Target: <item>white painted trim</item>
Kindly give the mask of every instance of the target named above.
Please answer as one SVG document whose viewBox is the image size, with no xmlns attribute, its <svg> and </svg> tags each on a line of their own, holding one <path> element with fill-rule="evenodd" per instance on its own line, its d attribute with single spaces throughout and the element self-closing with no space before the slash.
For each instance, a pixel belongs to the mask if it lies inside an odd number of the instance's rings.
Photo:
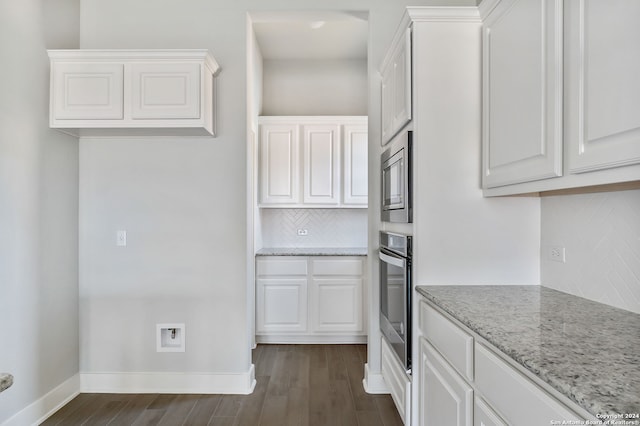
<svg viewBox="0 0 640 426">
<path fill-rule="evenodd" d="M 253 363 L 247 372 L 234 374 L 223 373 L 139 372 L 130 372 L 80 373 L 80 391 L 84 393 L 171 393 L 194 394 L 251 394 L 256 386 L 255 373 L 255 367 Z"/>
<path fill-rule="evenodd" d="M 364 370 L 364 376 L 363 383 L 364 389 L 367 393 L 372 394 L 389 394 L 390 392 L 384 379 L 381 372 L 375 373 L 371 373 L 369 370 L 369 365 L 365 363 Z"/>
<path fill-rule="evenodd" d="M 284 334 L 274 335 L 256 335 L 256 343 L 273 344 L 367 344 L 367 336 L 363 335 L 359 336 L 355 335 L 288 335 Z"/>
<path fill-rule="evenodd" d="M 64 382 L 14 415 L 3 423 L 2 426 L 13 426 L 36 425 L 41 423 L 66 404 L 78 395 L 80 391 L 80 374 L 76 374 Z"/>
</svg>

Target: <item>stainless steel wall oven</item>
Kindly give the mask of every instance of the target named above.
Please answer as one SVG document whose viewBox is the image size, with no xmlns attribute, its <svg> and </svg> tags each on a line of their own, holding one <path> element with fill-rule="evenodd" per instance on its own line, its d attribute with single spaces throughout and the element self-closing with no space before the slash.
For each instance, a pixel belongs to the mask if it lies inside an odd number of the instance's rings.
<svg viewBox="0 0 640 426">
<path fill-rule="evenodd" d="M 412 237 L 404 235 L 380 231 L 380 248 L 379 253 L 380 263 L 380 328 L 383 335 L 407 371 L 411 371 L 411 293 L 412 289 L 411 278 Z"/>
</svg>

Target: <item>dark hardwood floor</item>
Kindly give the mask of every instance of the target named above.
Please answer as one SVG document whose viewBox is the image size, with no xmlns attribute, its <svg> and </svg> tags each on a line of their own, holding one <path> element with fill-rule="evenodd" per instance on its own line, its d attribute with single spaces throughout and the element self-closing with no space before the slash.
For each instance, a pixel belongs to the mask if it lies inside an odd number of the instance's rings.
<svg viewBox="0 0 640 426">
<path fill-rule="evenodd" d="M 256 366 L 257 385 L 252 395 L 142 394 L 80 394 L 43 423 L 48 426 L 95 425 L 160 425 L 175 426 L 186 425 L 203 426 L 207 425 L 220 426 L 349 426 L 401 426 L 402 422 L 389 395 L 368 395 L 362 387 L 363 367 L 366 360 L 366 345 L 260 345 L 254 350 L 253 359 Z"/>
</svg>

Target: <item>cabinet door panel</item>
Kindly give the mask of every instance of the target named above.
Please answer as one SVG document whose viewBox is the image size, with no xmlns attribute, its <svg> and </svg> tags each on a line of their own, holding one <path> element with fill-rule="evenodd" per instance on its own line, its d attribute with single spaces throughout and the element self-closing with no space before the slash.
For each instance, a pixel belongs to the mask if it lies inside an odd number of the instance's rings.
<svg viewBox="0 0 640 426">
<path fill-rule="evenodd" d="M 196 119 L 200 117 L 200 65 L 188 63 L 182 64 L 141 63 L 131 65 L 132 119 Z"/>
<path fill-rule="evenodd" d="M 363 330 L 362 299 L 362 279 L 343 278 L 339 279 L 313 279 L 311 296 L 313 323 L 314 331 L 338 332 L 343 331 L 351 331 L 358 332 Z"/>
<path fill-rule="evenodd" d="M 263 204 L 286 204 L 299 202 L 299 171 L 298 148 L 298 127 L 294 125 L 262 125 L 260 136 L 260 199 Z"/>
<path fill-rule="evenodd" d="M 561 0 L 505 0 L 500 3 L 487 19 L 483 29 L 483 185 L 488 188 L 558 176 L 562 174 L 562 15 Z"/>
<path fill-rule="evenodd" d="M 474 426 L 507 426 L 507 424 L 501 420 L 485 402 L 480 398 L 476 397 L 474 404 Z"/>
<path fill-rule="evenodd" d="M 640 78 L 640 50 L 637 45 L 640 38 L 640 26 L 637 21 L 640 14 L 640 3 L 636 0 L 613 0 L 605 2 L 590 0 L 565 2 L 566 24 L 566 57 L 567 141 L 569 153 L 569 167 L 571 174 L 631 164 L 640 163 Z"/>
<path fill-rule="evenodd" d="M 459 376 L 424 338 L 420 338 L 419 354 L 420 360 L 420 379 L 419 387 L 420 397 L 419 422 L 420 426 L 439 426 L 444 425 L 471 426 L 473 419 L 473 389 Z"/>
<path fill-rule="evenodd" d="M 304 332 L 307 328 L 307 279 L 296 279 L 283 278 L 279 279 L 257 279 L 257 298 L 256 302 L 257 312 L 257 332 L 275 331 Z"/>
<path fill-rule="evenodd" d="M 343 188 L 343 203 L 353 205 L 362 205 L 366 206 L 368 203 L 368 131 L 366 126 L 344 126 L 344 165 Z"/>
<path fill-rule="evenodd" d="M 304 126 L 304 194 L 303 199 L 305 203 L 334 204 L 339 204 L 340 160 L 339 149 L 340 145 L 339 132 L 339 126 L 333 125 L 317 125 L 315 126 Z"/>
<path fill-rule="evenodd" d="M 120 64 L 100 63 L 58 63 L 52 65 L 53 81 L 53 94 L 52 106 L 54 110 L 54 119 L 61 120 L 85 119 L 102 120 L 123 120 L 124 65 Z"/>
</svg>

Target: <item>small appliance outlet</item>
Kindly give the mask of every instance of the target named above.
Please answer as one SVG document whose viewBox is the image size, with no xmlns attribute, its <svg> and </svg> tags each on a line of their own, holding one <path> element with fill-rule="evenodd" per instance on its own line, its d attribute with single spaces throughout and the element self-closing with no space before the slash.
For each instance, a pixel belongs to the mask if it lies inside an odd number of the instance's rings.
<svg viewBox="0 0 640 426">
<path fill-rule="evenodd" d="M 175 323 L 171 324 L 156 324 L 157 346 L 157 352 L 185 352 L 185 323 Z"/>
<path fill-rule="evenodd" d="M 552 261 L 563 263 L 567 262 L 566 261 L 565 254 L 565 248 L 560 246 L 550 246 L 549 248 L 548 255 L 548 259 Z"/>
</svg>

